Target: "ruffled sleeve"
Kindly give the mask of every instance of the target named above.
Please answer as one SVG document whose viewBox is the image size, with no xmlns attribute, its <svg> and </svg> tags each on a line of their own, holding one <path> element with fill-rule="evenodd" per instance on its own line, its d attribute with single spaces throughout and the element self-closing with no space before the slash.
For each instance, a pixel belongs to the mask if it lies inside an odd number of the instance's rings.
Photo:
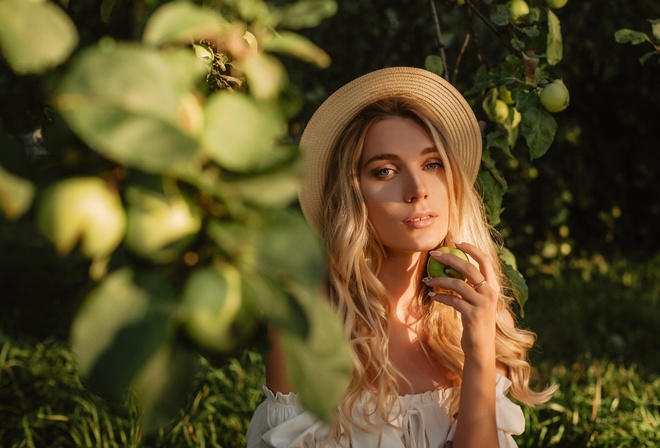
<svg viewBox="0 0 660 448">
<path fill-rule="evenodd" d="M 508 378 L 498 374 L 496 381 L 496 421 L 498 432 L 499 448 L 517 448 L 517 444 L 512 436 L 522 434 L 525 429 L 525 420 L 523 412 L 520 406 L 514 403 L 508 398 L 507 393 L 512 383 Z M 455 421 L 449 435 L 448 440 L 453 440 L 456 429 L 456 421 Z"/>
<path fill-rule="evenodd" d="M 329 433 L 329 427 L 319 420 L 309 412 L 302 408 L 295 393 L 282 394 L 278 392 L 275 394 L 264 385 L 266 398 L 257 408 L 254 413 L 247 432 L 247 448 L 263 448 L 267 447 L 280 448 L 302 448 L 322 446 L 321 440 L 326 439 Z"/>
</svg>

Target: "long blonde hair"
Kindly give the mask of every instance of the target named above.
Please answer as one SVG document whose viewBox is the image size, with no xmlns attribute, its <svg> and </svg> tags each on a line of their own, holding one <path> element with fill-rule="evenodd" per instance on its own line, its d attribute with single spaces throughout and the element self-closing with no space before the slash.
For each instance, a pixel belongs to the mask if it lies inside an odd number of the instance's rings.
<svg viewBox="0 0 660 448">
<path fill-rule="evenodd" d="M 498 306 L 496 345 L 497 361 L 507 368 L 512 385 L 509 391 L 512 397 L 528 405 L 540 404 L 550 399 L 554 388 L 535 393 L 529 387 L 531 367 L 527 360 L 527 353 L 536 340 L 534 334 L 507 324 L 512 318 L 510 289 L 497 254 L 497 246 L 500 242 L 496 232 L 488 225 L 483 208 L 483 202 L 472 184 L 466 179 L 459 162 L 451 152 L 451 146 L 441 125 L 432 120 L 422 104 L 415 104 L 403 98 L 392 98 L 379 101 L 364 109 L 346 128 L 333 150 L 324 187 L 325 206 L 323 211 L 321 232 L 326 243 L 329 257 L 329 297 L 343 323 L 354 354 L 354 375 L 338 411 L 333 434 L 338 439 L 342 427 L 350 441 L 352 425 L 369 431 L 391 422 L 400 408 L 397 378 L 403 378 L 389 360 L 387 343 L 390 329 L 388 317 L 390 313 L 387 292 L 377 277 L 385 253 L 368 219 L 366 207 L 360 191 L 358 166 L 367 130 L 377 121 L 393 116 L 407 117 L 417 121 L 429 131 L 444 161 L 449 189 L 449 225 L 446 240 L 469 241 L 488 254 L 503 287 Z M 427 353 L 450 370 L 454 386 L 460 386 L 464 356 L 460 343 L 462 332 L 460 316 L 453 308 L 426 298 L 428 290 L 420 286 L 417 301 Z M 363 407 L 363 414 L 357 420 L 354 414 L 358 401 Z M 451 405 L 455 413 L 458 403 L 458 393 Z"/>
</svg>

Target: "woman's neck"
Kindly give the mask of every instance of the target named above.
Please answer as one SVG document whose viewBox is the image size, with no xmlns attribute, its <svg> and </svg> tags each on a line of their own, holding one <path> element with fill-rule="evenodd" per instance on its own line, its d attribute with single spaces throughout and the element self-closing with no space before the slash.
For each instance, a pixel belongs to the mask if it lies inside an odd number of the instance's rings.
<svg viewBox="0 0 660 448">
<path fill-rule="evenodd" d="M 424 253 L 388 253 L 382 263 L 378 276 L 381 282 L 388 292 L 392 311 L 400 320 L 404 322 L 408 321 L 412 312 L 414 303 L 419 287 L 419 280 L 425 267 L 425 258 Z"/>
</svg>

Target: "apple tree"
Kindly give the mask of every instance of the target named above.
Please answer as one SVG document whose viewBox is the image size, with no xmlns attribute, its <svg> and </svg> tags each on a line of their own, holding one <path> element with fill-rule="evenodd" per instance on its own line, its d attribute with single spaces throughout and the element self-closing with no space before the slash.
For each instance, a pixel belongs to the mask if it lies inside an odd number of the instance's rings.
<svg viewBox="0 0 660 448">
<path fill-rule="evenodd" d="M 5 122 L 0 123 L 3 156 L 0 168 L 0 208 L 3 222 L 17 231 L 30 228 L 64 260 L 77 259 L 87 281 L 80 282 L 81 301 L 70 327 L 70 340 L 81 374 L 93 389 L 110 398 L 121 398 L 128 389 L 135 391 L 144 414 L 145 432 L 160 426 L 178 409 L 179 399 L 195 376 L 199 352 L 218 357 L 240 350 L 260 328 L 267 324 L 279 328 L 290 375 L 299 386 L 302 403 L 321 417 L 328 419 L 350 377 L 352 365 L 341 327 L 317 292 L 326 272 L 321 242 L 294 207 L 300 173 L 298 149 L 288 132 L 288 121 L 298 111 L 300 99 L 279 58 L 284 54 L 324 68 L 330 62 L 327 54 L 296 30 L 315 26 L 337 10 L 333 0 L 300 0 L 278 7 L 261 0 L 171 1 L 99 1 L 5 0 L 0 5 L 0 48 L 10 75 L 3 77 L 30 86 L 21 108 L 34 99 L 31 118 L 18 129 Z"/>
</svg>

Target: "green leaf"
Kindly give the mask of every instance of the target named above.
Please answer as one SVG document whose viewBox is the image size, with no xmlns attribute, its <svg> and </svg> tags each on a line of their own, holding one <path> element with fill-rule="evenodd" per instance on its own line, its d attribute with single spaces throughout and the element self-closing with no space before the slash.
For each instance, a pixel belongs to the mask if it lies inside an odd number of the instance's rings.
<svg viewBox="0 0 660 448">
<path fill-rule="evenodd" d="M 206 69 L 193 54 L 175 53 L 166 56 L 156 51 L 129 44 L 120 44 L 105 41 L 82 52 L 61 81 L 54 99 L 54 104 L 74 131 L 95 150 L 105 156 L 118 162 L 152 172 L 168 171 L 188 162 L 197 152 L 199 145 L 194 136 L 186 106 L 190 107 L 189 101 L 194 83 L 206 73 Z M 202 106 L 196 106 L 200 115 Z"/>
<path fill-rule="evenodd" d="M 645 33 L 639 31 L 628 29 L 620 29 L 615 32 L 614 36 L 617 43 L 624 44 L 628 43 L 633 45 L 637 45 L 651 40 L 649 38 Z"/>
<path fill-rule="evenodd" d="M 535 92 L 522 89 L 512 89 L 511 91 L 512 97 L 515 101 L 516 109 L 524 116 L 525 111 L 536 108 L 540 107 L 539 95 Z"/>
<path fill-rule="evenodd" d="M 646 53 L 640 57 L 640 63 L 643 64 L 649 59 L 654 56 L 659 55 L 659 53 L 655 51 L 651 51 Z"/>
<path fill-rule="evenodd" d="M 299 0 L 289 5 L 286 5 L 276 12 L 278 19 L 276 19 L 278 28 L 296 29 L 317 27 L 323 20 L 334 15 L 337 11 L 337 5 L 335 0 Z"/>
<path fill-rule="evenodd" d="M 143 37 L 145 43 L 158 46 L 175 43 L 189 44 L 200 39 L 215 40 L 223 31 L 227 22 L 217 13 L 210 9 L 201 7 L 188 2 L 178 1 L 165 4 L 156 10 L 151 16 L 145 26 Z"/>
<path fill-rule="evenodd" d="M 289 205 L 296 199 L 300 183 L 299 164 L 290 164 L 281 168 L 234 180 L 230 180 L 224 179 L 219 182 L 218 188 L 226 198 L 235 196 L 244 201 L 263 207 L 284 207 Z"/>
<path fill-rule="evenodd" d="M 441 57 L 437 55 L 430 55 L 425 58 L 425 69 L 439 76 L 443 76 L 444 68 L 443 62 Z"/>
<path fill-rule="evenodd" d="M 178 343 L 162 343 L 144 365 L 135 377 L 131 388 L 136 394 L 142 414 L 140 421 L 140 426 L 142 434 L 151 434 L 172 421 L 180 411 L 185 398 L 189 395 L 200 366 L 200 357 L 196 354 Z"/>
<path fill-rule="evenodd" d="M 263 47 L 265 51 L 275 52 L 288 55 L 304 61 L 312 63 L 321 68 L 327 68 L 330 64 L 330 58 L 327 53 L 307 38 L 297 33 L 284 31 L 280 31 L 271 39 L 264 42 Z"/>
<path fill-rule="evenodd" d="M 504 247 L 500 249 L 499 257 L 503 264 L 505 274 L 512 284 L 513 289 L 512 293 L 520 308 L 521 316 L 524 316 L 524 306 L 528 299 L 529 293 L 526 281 L 522 274 L 517 269 L 515 256 L 506 248 Z"/>
<path fill-rule="evenodd" d="M 58 65 L 67 59 L 78 43 L 79 37 L 74 23 L 64 11 L 52 2 L 40 0 L 1 0 L 0 5 L 0 48 L 11 68 L 18 74 L 37 74 Z"/>
<path fill-rule="evenodd" d="M 116 3 L 116 0 L 102 0 L 101 7 L 101 18 L 103 22 L 107 22 L 113 10 Z"/>
<path fill-rule="evenodd" d="M 503 151 L 507 156 L 512 158 L 514 157 L 510 149 L 510 144 L 508 135 L 500 131 L 488 133 L 486 137 L 487 148 L 497 148 Z"/>
<path fill-rule="evenodd" d="M 0 165 L 0 209 L 8 219 L 12 220 L 17 219 L 25 213 L 30 207 L 35 194 L 35 187 L 31 182 L 15 175 L 6 170 Z"/>
<path fill-rule="evenodd" d="M 660 19 L 653 19 L 655 20 L 650 19 L 648 23 L 651 23 L 652 31 L 653 36 L 656 41 L 660 41 Z"/>
<path fill-rule="evenodd" d="M 530 153 L 530 157 L 532 160 L 540 157 L 545 154 L 550 147 L 554 139 L 557 127 L 557 123 L 553 116 L 542 107 L 528 108 L 522 115 L 522 120 L 520 126 L 521 132 L 525 139 L 529 147 Z"/>
<path fill-rule="evenodd" d="M 497 4 L 492 11 L 490 16 L 490 20 L 496 25 L 501 26 L 505 26 L 509 24 L 510 18 L 510 14 L 508 8 L 506 4 Z"/>
<path fill-rule="evenodd" d="M 173 311 L 173 292 L 162 278 L 151 275 L 136 276 L 130 269 L 125 268 L 108 275 L 100 285 L 91 292 L 76 315 L 71 328 L 71 345 L 82 376 L 86 378 L 90 385 L 103 395 L 110 398 L 120 398 L 128 389 L 137 375 L 161 346 L 171 340 L 173 335 L 170 317 Z"/>
<path fill-rule="evenodd" d="M 502 200 L 503 196 L 506 191 L 506 187 L 500 182 L 496 181 L 491 172 L 482 170 L 479 173 L 477 180 L 478 189 L 481 193 L 483 199 L 487 217 L 491 226 L 496 227 L 500 222 L 500 217 L 504 210 L 502 207 Z"/>
<path fill-rule="evenodd" d="M 326 422 L 330 422 L 334 411 L 339 404 L 350 381 L 353 368 L 349 346 L 341 324 L 329 304 L 317 295 L 310 295 L 305 289 L 299 289 L 296 294 L 303 306 L 310 320 L 310 335 L 303 339 L 287 331 L 280 331 L 282 345 L 291 382 L 295 385 L 303 407 L 313 413 Z"/>
<path fill-rule="evenodd" d="M 262 221 L 259 227 L 262 231 L 257 235 L 256 246 L 259 250 L 257 261 L 257 270 L 275 279 L 283 281 L 289 281 L 293 280 L 310 288 L 316 288 L 324 280 L 326 272 L 325 254 L 320 239 L 304 219 L 300 213 L 289 209 L 267 209 L 262 211 Z"/>
<path fill-rule="evenodd" d="M 239 172 L 244 172 L 258 169 L 269 161 L 277 140 L 284 136 L 286 128 L 282 118 L 270 104 L 251 99 L 244 95 L 221 91 L 209 98 L 205 108 L 206 119 L 202 137 L 204 149 L 209 156 L 222 167 Z"/>
<path fill-rule="evenodd" d="M 546 54 L 549 65 L 555 65 L 561 61 L 563 56 L 563 47 L 560 21 L 551 9 L 548 8 L 547 12 L 548 18 L 548 24 L 547 45 Z"/>
</svg>

